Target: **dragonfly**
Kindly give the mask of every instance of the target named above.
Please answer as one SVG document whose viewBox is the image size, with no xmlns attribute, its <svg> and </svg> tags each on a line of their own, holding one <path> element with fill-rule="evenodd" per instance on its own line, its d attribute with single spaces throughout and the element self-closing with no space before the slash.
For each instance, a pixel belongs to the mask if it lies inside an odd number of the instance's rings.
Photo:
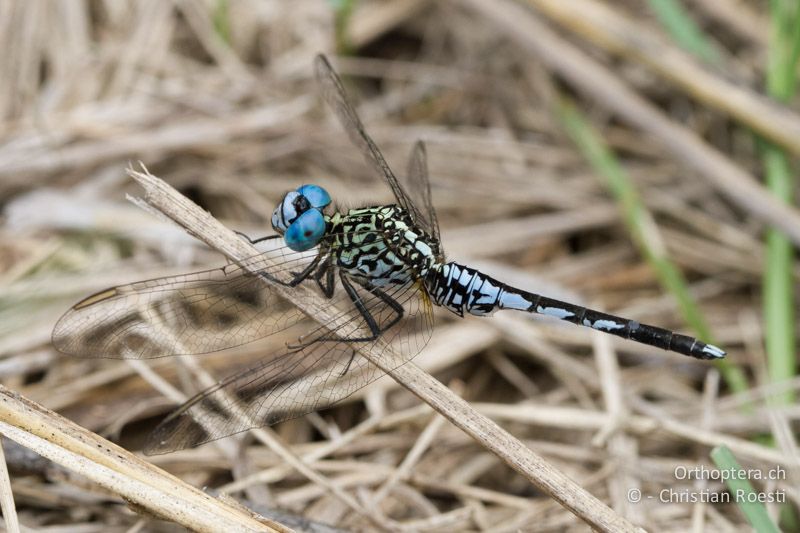
<svg viewBox="0 0 800 533">
<path fill-rule="evenodd" d="M 405 176 L 399 181 L 364 127 L 328 59 L 320 54 L 315 60 L 315 75 L 325 101 L 337 116 L 351 141 L 392 191 L 396 203 L 338 211 L 324 188 L 309 183 L 287 193 L 271 215 L 274 234 L 251 241 L 254 245 L 270 247 L 271 262 L 262 254 L 227 266 L 206 271 L 137 282 L 100 291 L 74 305 L 55 325 L 51 341 L 59 351 L 76 356 L 145 359 L 184 354 L 202 354 L 220 351 L 274 335 L 288 337 L 278 354 L 238 371 L 188 400 L 159 424 L 145 447 L 145 454 L 159 454 L 192 447 L 256 427 L 271 425 L 327 407 L 349 396 L 385 373 L 359 353 L 366 349 L 375 357 L 387 357 L 384 367 L 395 368 L 416 356 L 430 340 L 433 326 L 432 305 L 438 305 L 461 317 L 467 314 L 485 316 L 504 309 L 544 315 L 648 345 L 706 360 L 724 358 L 724 350 L 689 336 L 512 287 L 470 267 L 445 258 L 429 180 L 425 145 L 419 140 L 413 148 Z M 328 321 L 314 321 L 314 310 L 326 309 Z"/>
</svg>

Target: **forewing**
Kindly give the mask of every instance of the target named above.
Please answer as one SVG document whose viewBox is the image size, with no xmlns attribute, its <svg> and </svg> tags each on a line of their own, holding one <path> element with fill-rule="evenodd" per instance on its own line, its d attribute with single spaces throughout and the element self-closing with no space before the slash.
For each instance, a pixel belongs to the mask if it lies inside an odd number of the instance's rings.
<svg viewBox="0 0 800 533">
<path fill-rule="evenodd" d="M 430 303 L 416 281 L 386 291 L 386 295 L 403 306 L 404 319 L 392 325 L 375 340 L 361 342 L 334 340 L 330 332 L 352 329 L 348 326 L 366 327 L 362 318 L 348 309 L 336 315 L 331 323 L 318 327 L 301 340 L 301 344 L 270 360 L 234 374 L 188 401 L 161 423 L 154 432 L 145 450 L 149 454 L 160 454 L 195 446 L 249 429 L 277 423 L 324 408 L 347 397 L 382 375 L 383 371 L 363 357 L 357 350 L 363 349 L 380 358 L 387 368 L 395 368 L 413 358 L 427 343 L 430 337 L 433 320 Z M 379 325 L 392 324 L 396 315 L 383 299 L 368 290 L 359 288 L 359 295 L 367 310 Z M 342 320 L 349 323 L 342 327 Z"/>
<path fill-rule="evenodd" d="M 208 353 L 250 342 L 281 330 L 301 319 L 302 314 L 284 300 L 259 276 L 238 265 L 232 264 L 225 267 L 201 272 L 142 281 L 105 290 L 89 297 L 74 305 L 58 322 L 53 331 L 52 342 L 59 351 L 76 356 L 147 359 L 171 355 Z M 289 278 L 291 271 L 300 270 L 312 259 L 286 249 L 283 259 L 268 272 L 277 278 Z M 258 256 L 250 262 L 262 260 Z"/>
<path fill-rule="evenodd" d="M 341 303 L 352 308 L 352 303 L 340 287 L 335 290 L 333 298 L 328 300 L 311 275 L 300 284 L 309 290 L 302 291 L 285 288 L 293 300 L 287 301 L 276 288 L 276 281 L 287 283 L 311 264 L 317 252 L 296 252 L 283 245 L 275 249 L 223 268 L 138 282 L 107 289 L 85 299 L 72 307 L 57 323 L 52 334 L 53 345 L 60 351 L 76 356 L 93 357 L 147 359 L 180 354 L 204 354 L 242 345 L 287 329 L 305 318 L 304 309 L 314 312 Z M 326 236 L 326 242 L 335 242 L 334 236 Z"/>
<path fill-rule="evenodd" d="M 356 112 L 347 97 L 340 78 L 333 69 L 325 55 L 318 55 L 315 60 L 316 76 L 324 99 L 337 115 L 350 139 L 364 155 L 369 164 L 383 177 L 391 189 L 399 205 L 407 211 L 415 223 L 423 219 L 423 215 L 400 184 L 388 165 L 377 146 L 367 133 Z"/>
</svg>

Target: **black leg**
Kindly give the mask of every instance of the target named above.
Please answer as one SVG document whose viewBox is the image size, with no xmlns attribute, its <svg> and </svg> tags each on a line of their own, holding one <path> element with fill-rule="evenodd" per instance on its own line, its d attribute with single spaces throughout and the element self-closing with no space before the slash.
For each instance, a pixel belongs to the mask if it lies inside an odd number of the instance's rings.
<svg viewBox="0 0 800 533">
<path fill-rule="evenodd" d="M 316 270 L 322 258 L 322 254 L 318 253 L 310 263 L 300 272 L 291 272 L 295 276 L 289 283 L 288 281 L 288 286 L 292 287 L 296 286 L 303 281 L 308 278 L 309 275 Z M 325 256 L 325 261 L 327 261 L 329 256 Z"/>
<path fill-rule="evenodd" d="M 282 237 L 279 235 L 272 235 L 260 238 L 253 240 L 247 235 L 242 232 L 236 230 L 232 230 L 237 234 L 251 244 L 256 244 L 256 243 L 275 238 Z M 227 264 L 232 264 L 232 261 L 229 259 L 227 259 Z M 277 282 L 277 280 L 271 280 Z"/>
<path fill-rule="evenodd" d="M 295 276 L 288 282 L 279 279 L 265 272 L 260 273 L 264 278 L 284 286 L 290 287 L 294 287 L 306 279 L 312 273 L 319 263 L 320 259 L 323 254 L 319 253 L 310 264 L 305 267 L 301 272 L 290 272 Z M 269 240 L 278 238 L 282 238 L 282 235 L 273 235 L 252 239 L 247 235 L 241 232 L 234 230 L 234 232 L 245 239 L 251 244 L 255 244 Z M 327 288 L 321 285 L 318 277 L 315 278 L 323 292 L 330 299 L 333 294 L 332 273 L 331 271 L 330 280 Z M 330 254 L 326 254 L 327 270 L 329 266 Z"/>
<path fill-rule="evenodd" d="M 329 299 L 333 297 L 334 291 L 334 270 L 332 267 L 332 256 L 328 255 L 314 275 L 314 278 L 323 294 Z"/>
<path fill-rule="evenodd" d="M 344 273 L 340 271 L 340 278 L 345 291 L 364 319 L 372 334 L 370 337 L 366 337 L 346 340 L 353 342 L 366 342 L 375 340 L 382 333 L 375 319 L 366 307 L 360 296 L 347 278 Z"/>
<path fill-rule="evenodd" d="M 259 272 L 259 275 L 272 282 L 288 287 L 294 287 L 306 279 L 317 267 L 320 261 L 321 254 L 317 254 L 309 265 L 308 265 L 299 273 L 292 272 L 294 278 L 287 282 L 279 279 L 264 271 Z"/>
<path fill-rule="evenodd" d="M 370 287 L 366 281 L 358 280 L 357 278 L 356 282 L 364 288 L 379 298 L 396 312 L 398 314 L 387 324 L 381 328 L 380 333 L 382 333 L 388 330 L 396 324 L 403 318 L 405 311 L 401 304 L 381 290 L 374 287 Z"/>
<path fill-rule="evenodd" d="M 233 230 L 235 233 L 242 237 L 246 240 L 251 244 L 256 244 L 260 242 L 277 238 L 282 238 L 282 235 L 271 235 L 258 238 L 254 240 L 247 235 L 241 232 Z"/>
<path fill-rule="evenodd" d="M 376 340 L 381 334 L 389 329 L 399 322 L 404 315 L 404 310 L 401 304 L 396 301 L 382 291 L 359 280 L 353 280 L 366 290 L 375 295 L 396 312 L 396 316 L 388 323 L 383 326 L 379 326 L 376 320 L 366 307 L 347 276 L 340 270 L 340 278 L 345 291 L 348 295 L 364 319 L 372 334 L 370 337 L 346 339 L 351 342 L 368 342 Z"/>
<path fill-rule="evenodd" d="M 364 304 L 348 276 L 340 270 L 339 277 L 342 282 L 342 286 L 369 328 L 371 335 L 367 337 L 361 337 L 353 339 L 344 339 L 335 335 L 325 335 L 306 342 L 302 342 L 296 345 L 289 345 L 288 348 L 292 350 L 300 350 L 316 342 L 332 341 L 337 342 L 371 342 L 377 339 L 384 332 L 399 322 L 405 314 L 403 306 L 389 295 L 375 287 L 371 287 L 368 282 L 355 279 L 353 281 L 378 298 L 392 309 L 397 314 L 393 319 L 381 327 Z M 345 369 L 346 372 L 355 357 L 355 349 Z"/>
<path fill-rule="evenodd" d="M 307 342 L 302 342 L 298 345 L 290 345 L 289 349 L 300 349 L 316 342 L 334 341 L 357 342 L 370 342 L 376 340 L 381 334 L 389 329 L 399 322 L 404 315 L 404 310 L 401 304 L 382 291 L 374 287 L 370 287 L 367 283 L 359 280 L 352 280 L 376 296 L 393 310 L 395 311 L 396 315 L 391 321 L 381 327 L 367 308 L 348 277 L 341 271 L 339 271 L 342 284 L 345 291 L 361 315 L 370 331 L 371 335 L 367 337 L 343 339 L 335 335 L 324 335 Z"/>
</svg>

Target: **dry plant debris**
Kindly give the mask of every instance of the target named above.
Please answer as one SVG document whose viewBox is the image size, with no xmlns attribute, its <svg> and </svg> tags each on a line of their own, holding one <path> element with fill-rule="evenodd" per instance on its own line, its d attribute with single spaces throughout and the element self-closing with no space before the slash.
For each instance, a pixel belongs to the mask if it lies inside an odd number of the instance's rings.
<svg viewBox="0 0 800 533">
<path fill-rule="evenodd" d="M 391 201 L 391 192 L 371 174 L 319 101 L 311 70 L 315 53 L 327 52 L 359 98 L 359 113 L 397 171 L 417 138 L 426 140 L 443 242 L 448 255 L 520 287 L 686 332 L 676 304 L 632 243 L 614 199 L 567 135 L 554 110 L 565 95 L 574 100 L 618 157 L 653 216 L 670 257 L 680 268 L 712 332 L 747 378 L 748 391 L 734 394 L 711 365 L 542 319 L 497 314 L 491 320 L 455 320 L 441 312 L 429 347 L 413 361 L 485 415 L 628 522 L 649 530 L 733 530 L 748 523 L 735 505 L 658 500 L 663 491 L 718 494 L 725 489 L 718 480 L 680 479 L 681 469 L 712 468 L 710 448 L 725 443 L 745 468 L 783 471 L 783 479 L 754 483 L 762 493 L 781 494 L 797 509 L 800 466 L 795 439 L 796 405 L 772 406 L 769 397 L 798 389 L 800 378 L 772 385 L 767 377 L 761 316 L 762 235 L 769 223 L 800 244 L 800 213 L 772 198 L 759 181 L 761 164 L 750 129 L 797 155 L 797 109 L 767 101 L 761 88 L 768 36 L 759 1 L 687 0 L 694 19 L 718 40 L 725 67 L 701 68 L 668 37 L 644 1 L 429 2 L 418 0 L 357 2 L 338 38 L 352 53 L 335 55 L 336 21 L 329 1 L 239 2 L 11 2 L 0 4 L 0 372 L 3 387 L 0 432 L 25 444 L 3 438 L 0 496 L 7 527 L 126 531 L 172 531 L 175 527 L 153 516 L 141 479 L 174 479 L 176 493 L 209 505 L 242 528 L 268 527 L 301 530 L 585 530 L 587 525 L 495 455 L 497 451 L 464 433 L 387 376 L 327 411 L 195 449 L 151 458 L 152 471 L 124 450 L 137 451 L 157 421 L 206 379 L 216 380 L 282 346 L 286 339 L 269 339 L 223 353 L 147 363 L 66 358 L 50 347 L 50 332 L 57 317 L 75 301 L 107 286 L 217 266 L 226 260 L 172 223 L 125 201 L 143 193 L 125 169 L 137 160 L 231 228 L 254 236 L 269 233 L 269 216 L 284 192 L 306 182 L 322 184 L 343 208 Z M 72 439 L 58 451 L 9 427 L 25 408 Z M 34 402 L 121 445 L 115 448 L 28 402 Z M 88 463 L 123 474 L 100 478 Z M 629 493 L 637 490 L 656 499 L 633 503 Z M 190 486 L 204 489 L 220 499 L 204 498 Z M 766 506 L 775 519 L 781 505 Z"/>
</svg>

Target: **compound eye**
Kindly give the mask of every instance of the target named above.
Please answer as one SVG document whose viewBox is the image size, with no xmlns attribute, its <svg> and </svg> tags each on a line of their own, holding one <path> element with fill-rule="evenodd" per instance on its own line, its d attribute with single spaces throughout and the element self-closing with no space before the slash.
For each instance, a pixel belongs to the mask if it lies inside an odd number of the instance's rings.
<svg viewBox="0 0 800 533">
<path fill-rule="evenodd" d="M 281 202 L 274 211 L 271 220 L 273 228 L 278 233 L 283 234 L 301 213 L 297 212 L 296 201 L 302 196 L 296 191 L 291 191 L 285 195 Z"/>
<path fill-rule="evenodd" d="M 313 184 L 307 184 L 298 188 L 296 191 L 307 199 L 311 207 L 319 209 L 322 209 L 331 203 L 331 198 L 327 191 L 321 187 Z"/>
<path fill-rule="evenodd" d="M 308 250 L 317 245 L 322 238 L 326 229 L 326 225 L 324 217 L 320 211 L 316 209 L 310 209 L 301 215 L 289 226 L 284 235 L 284 240 L 289 248 L 295 251 L 300 252 Z"/>
<path fill-rule="evenodd" d="M 308 200 L 303 194 L 299 194 L 293 201 L 293 207 L 297 217 L 312 208 Z"/>
</svg>

